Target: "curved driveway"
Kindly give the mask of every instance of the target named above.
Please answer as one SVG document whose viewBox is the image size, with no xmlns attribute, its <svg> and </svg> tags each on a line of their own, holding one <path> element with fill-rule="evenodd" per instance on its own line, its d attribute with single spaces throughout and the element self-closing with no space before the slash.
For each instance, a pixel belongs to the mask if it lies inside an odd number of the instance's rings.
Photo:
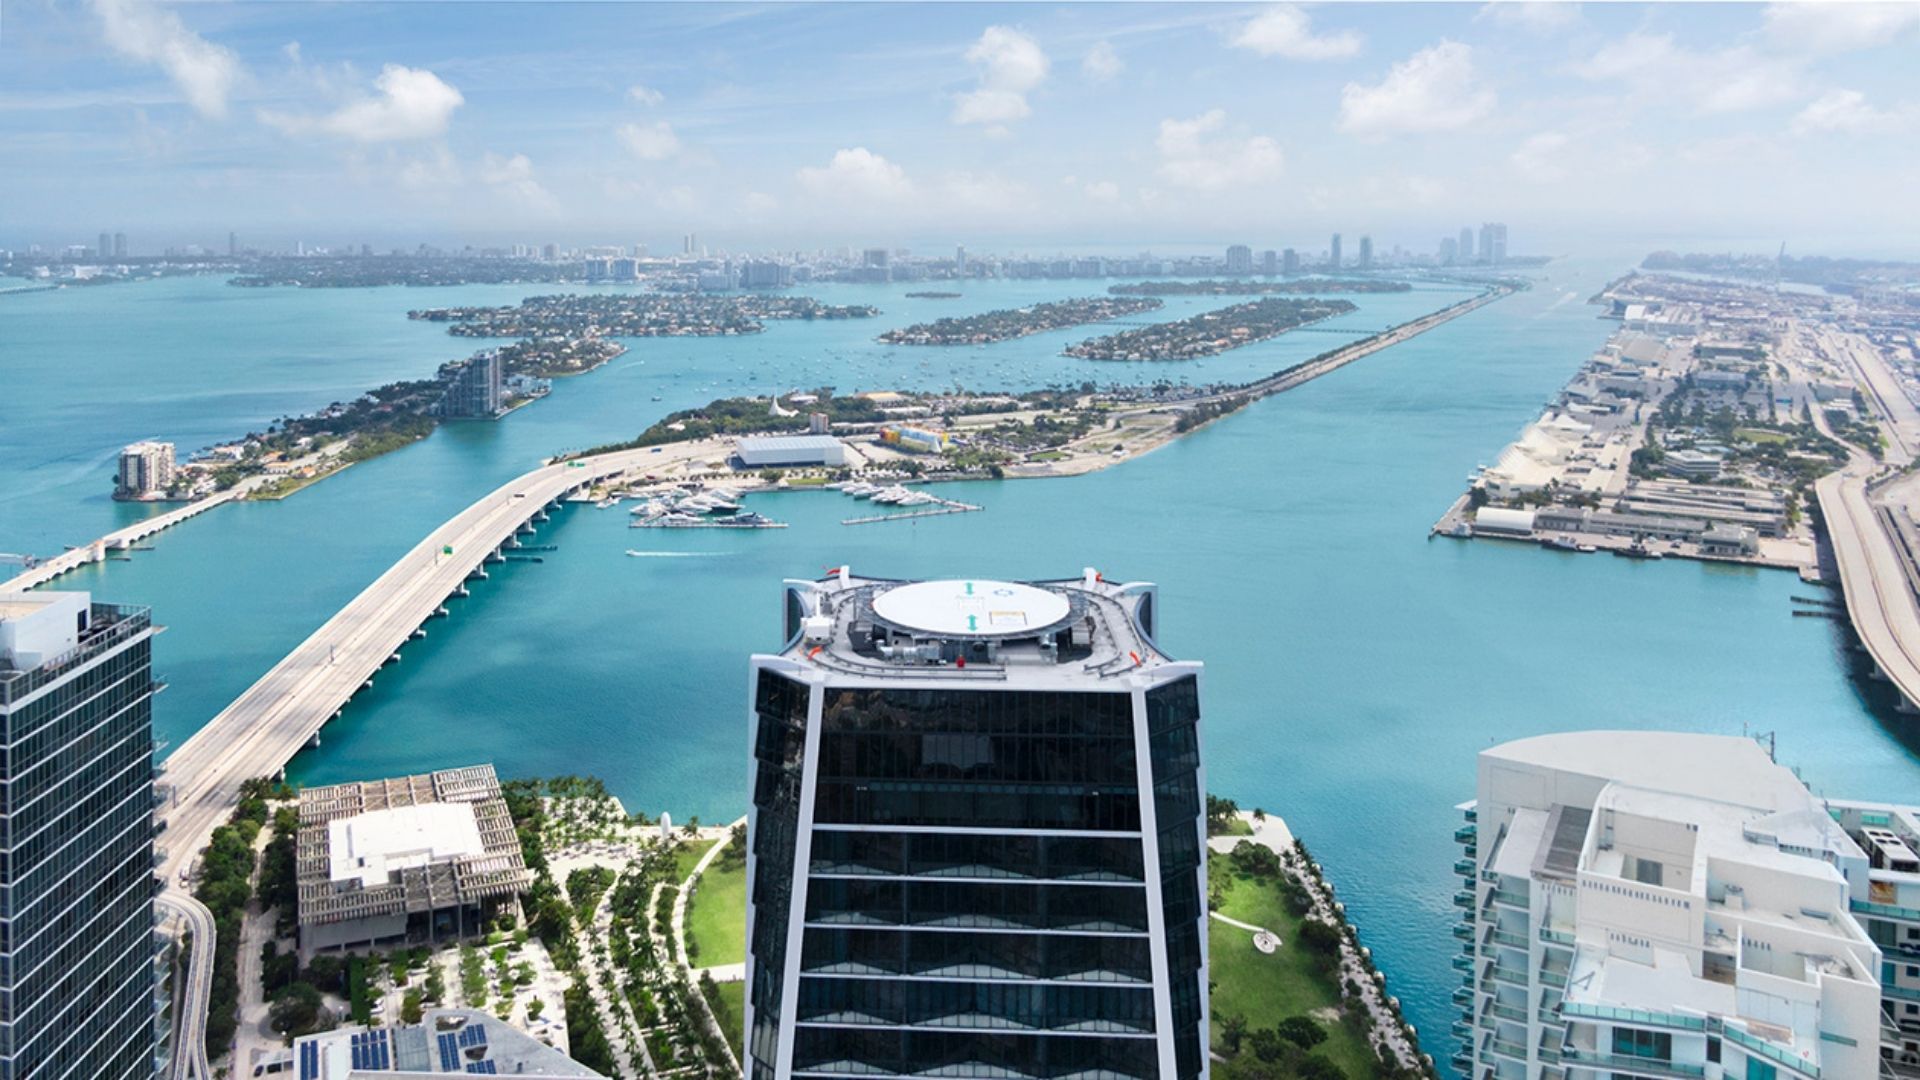
<svg viewBox="0 0 1920 1080">
<path fill-rule="evenodd" d="M 170 1064 L 171 1077 L 175 1080 L 212 1080 L 204 1039 L 205 1023 L 210 1000 L 216 929 L 213 914 L 203 903 L 181 891 L 168 891 L 156 897 L 156 904 L 169 914 L 183 919 L 192 937 L 191 950 L 179 975 L 183 985 L 177 997 L 179 1005 Z"/>
</svg>

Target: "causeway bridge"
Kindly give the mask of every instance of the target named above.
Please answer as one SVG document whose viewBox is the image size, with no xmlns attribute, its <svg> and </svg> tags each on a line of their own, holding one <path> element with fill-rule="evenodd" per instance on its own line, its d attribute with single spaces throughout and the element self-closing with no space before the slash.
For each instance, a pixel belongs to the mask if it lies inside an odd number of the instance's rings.
<svg viewBox="0 0 1920 1080">
<path fill-rule="evenodd" d="M 485 575 L 487 565 L 504 561 L 504 552 L 569 495 L 649 461 L 649 450 L 643 447 L 543 466 L 500 486 L 433 531 L 169 756 L 163 779 L 173 787 L 164 840 L 167 854 L 160 870 L 168 883 L 208 843 L 211 832 L 228 818 L 245 780 L 275 773 L 318 736 L 323 726 L 384 666 L 399 659 L 401 647 L 444 611 L 447 598 L 465 594 L 467 580 Z"/>
<path fill-rule="evenodd" d="M 221 492 L 131 524 L 84 545 L 70 548 L 61 554 L 33 562 L 15 576 L 0 583 L 0 592 L 24 591 L 40 586 L 84 565 L 102 561 L 110 557 L 110 553 L 129 549 L 136 543 L 172 526 L 239 497 L 244 493 L 242 489 L 231 488 Z"/>
</svg>

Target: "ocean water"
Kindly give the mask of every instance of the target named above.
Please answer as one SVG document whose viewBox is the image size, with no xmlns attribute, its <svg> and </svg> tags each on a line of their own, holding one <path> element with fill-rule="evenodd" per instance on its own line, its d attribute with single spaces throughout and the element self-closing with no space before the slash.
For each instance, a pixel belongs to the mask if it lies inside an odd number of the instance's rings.
<svg viewBox="0 0 1920 1080">
<path fill-rule="evenodd" d="M 1111 470 L 1075 479 L 948 485 L 941 493 L 985 506 L 985 512 L 852 528 L 839 523 L 868 505 L 825 491 L 755 495 L 748 504 L 792 527 L 758 532 L 629 530 L 625 511 L 570 506 L 542 529 L 543 562 L 501 565 L 374 681 L 291 770 L 316 783 L 492 760 L 506 776 L 597 773 L 633 808 L 725 821 L 745 809 L 746 654 L 780 645 L 780 581 L 844 564 L 880 575 L 1067 576 L 1085 567 L 1162 586 L 1162 644 L 1176 656 L 1202 660 L 1208 789 L 1285 816 L 1328 867 L 1362 933 L 1438 1059 L 1450 1051 L 1454 804 L 1471 797 L 1477 749 L 1538 732 L 1610 726 L 1776 734 L 1780 756 L 1823 792 L 1892 799 L 1920 794 L 1920 722 L 1893 713 L 1831 621 L 1791 617 L 1790 596 L 1809 590 L 1788 573 L 1549 552 L 1529 546 L 1427 538 L 1428 526 L 1610 330 L 1584 302 L 1621 265 L 1557 263 L 1536 286 Z M 282 503 L 228 506 L 155 538 L 152 550 L 62 580 L 116 600 L 150 604 L 169 631 L 156 642 L 161 737 L 181 741 L 443 518 L 548 453 L 631 435 L 664 412 L 726 394 L 819 385 L 997 388 L 1134 378 L 1242 379 L 1305 358 L 1341 339 L 1301 333 L 1189 365 L 1130 369 L 1058 357 L 1069 330 L 981 349 L 907 350 L 871 344 L 878 330 L 927 317 L 1097 292 L 1093 283 L 968 283 L 961 301 L 907 300 L 904 287 L 812 287 L 825 300 L 877 303 L 880 320 L 786 325 L 751 338 L 651 341 L 499 423 L 451 425 L 418 446 L 355 467 Z M 113 448 L 135 437 L 171 437 L 190 447 L 464 354 L 471 343 L 403 319 L 407 307 L 508 299 L 539 289 L 252 291 L 199 280 L 0 297 L 0 360 L 10 393 L 0 400 L 0 449 L 22 466 L 0 473 L 0 550 L 47 550 L 101 533 L 126 509 L 104 499 Z M 1462 294 L 1357 296 L 1353 327 L 1385 326 Z M 1159 315 L 1170 319 L 1220 302 L 1183 297 Z M 126 313 L 138 331 L 86 333 Z"/>
</svg>

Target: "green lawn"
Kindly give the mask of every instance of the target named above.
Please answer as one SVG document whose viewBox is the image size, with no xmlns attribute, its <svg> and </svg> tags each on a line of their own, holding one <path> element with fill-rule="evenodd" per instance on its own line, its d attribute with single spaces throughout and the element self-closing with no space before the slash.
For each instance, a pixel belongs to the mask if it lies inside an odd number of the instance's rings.
<svg viewBox="0 0 1920 1080">
<path fill-rule="evenodd" d="M 719 995 L 727 1014 L 716 1018 L 723 1027 L 727 1040 L 737 1056 L 743 1056 L 742 1039 L 743 1035 L 744 1001 L 746 984 L 742 982 L 719 983 Z"/>
<path fill-rule="evenodd" d="M 715 844 L 714 840 L 683 841 L 675 853 L 675 867 L 672 882 L 678 884 L 683 883 L 707 850 Z"/>
<path fill-rule="evenodd" d="M 695 966 L 708 967 L 742 962 L 744 958 L 746 879 L 744 862 L 729 869 L 722 869 L 727 857 L 723 853 L 702 876 L 688 908 L 686 929 L 690 947 L 696 951 Z"/>
<path fill-rule="evenodd" d="M 1209 921 L 1212 1037 L 1213 1048 L 1220 1050 L 1221 1019 L 1232 1014 L 1244 1017 L 1250 1030 L 1268 1028 L 1291 1016 L 1311 1014 L 1315 1010 L 1338 1006 L 1339 994 L 1332 981 L 1320 973 L 1310 956 L 1297 946 L 1299 920 L 1287 912 L 1278 890 L 1258 880 L 1236 875 L 1226 858 L 1216 854 L 1209 859 L 1210 882 L 1226 882 L 1220 913 L 1244 922 L 1268 928 L 1280 936 L 1283 945 L 1273 954 L 1262 954 L 1253 946 L 1252 933 L 1216 920 Z M 1315 1019 L 1329 1032 L 1329 1039 L 1315 1050 L 1333 1061 L 1353 1080 L 1377 1076 L 1375 1057 L 1364 1041 L 1339 1023 Z"/>
<path fill-rule="evenodd" d="M 1738 428 L 1734 432 L 1735 438 L 1759 444 L 1774 443 L 1786 443 L 1791 441 L 1789 437 L 1782 433 L 1764 429 Z"/>
</svg>

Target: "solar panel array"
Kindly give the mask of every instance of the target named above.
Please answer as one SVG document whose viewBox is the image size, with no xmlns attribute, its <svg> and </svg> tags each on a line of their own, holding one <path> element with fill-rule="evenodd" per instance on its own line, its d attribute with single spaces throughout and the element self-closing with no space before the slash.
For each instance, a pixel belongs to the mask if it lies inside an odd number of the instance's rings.
<svg viewBox="0 0 1920 1080">
<path fill-rule="evenodd" d="M 300 1044 L 298 1055 L 298 1070 L 299 1080 L 318 1080 L 320 1073 L 320 1062 L 319 1047 L 317 1043 L 310 1041 Z"/>
<path fill-rule="evenodd" d="M 486 1030 L 483 1024 L 475 1023 L 462 1028 L 459 1032 L 459 1045 L 463 1048 L 485 1046 L 487 1042 Z"/>
<path fill-rule="evenodd" d="M 392 1068 L 391 1048 L 385 1031 L 356 1033 L 350 1037 L 351 1068 L 355 1070 L 388 1071 Z"/>
<path fill-rule="evenodd" d="M 441 1070 L 445 1072 L 453 1072 L 458 1070 L 460 1066 L 460 1056 L 455 1033 L 439 1033 L 436 1038 L 439 1055 Z"/>
<path fill-rule="evenodd" d="M 465 1071 L 471 1074 L 497 1074 L 496 1064 L 491 1059 L 479 1062 L 471 1063 L 466 1066 Z"/>
</svg>

